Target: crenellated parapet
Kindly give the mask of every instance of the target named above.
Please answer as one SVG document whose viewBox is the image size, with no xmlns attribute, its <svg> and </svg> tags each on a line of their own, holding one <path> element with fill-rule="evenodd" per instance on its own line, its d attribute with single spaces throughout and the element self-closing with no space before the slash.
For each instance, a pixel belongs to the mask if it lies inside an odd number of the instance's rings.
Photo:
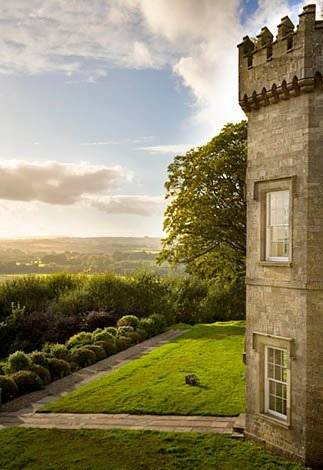
<svg viewBox="0 0 323 470">
<path fill-rule="evenodd" d="M 323 21 L 316 21 L 316 5 L 306 5 L 299 17 L 299 24 L 295 27 L 289 17 L 283 17 L 278 27 L 276 38 L 267 27 L 263 27 L 256 38 L 244 37 L 242 43 L 238 45 L 239 51 L 239 102 L 244 111 L 247 112 L 297 96 L 302 93 L 306 93 L 322 88 L 323 62 Z"/>
</svg>

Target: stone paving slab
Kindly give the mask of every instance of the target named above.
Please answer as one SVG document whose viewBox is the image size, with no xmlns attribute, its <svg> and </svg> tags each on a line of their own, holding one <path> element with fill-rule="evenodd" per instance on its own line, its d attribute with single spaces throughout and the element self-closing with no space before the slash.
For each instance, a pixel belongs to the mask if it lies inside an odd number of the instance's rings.
<svg viewBox="0 0 323 470">
<path fill-rule="evenodd" d="M 208 417 L 198 416 L 194 417 L 188 416 L 156 416 L 152 415 L 98 414 L 53 413 L 48 414 L 38 413 L 30 413 L 18 416 L 17 413 L 1 413 L 0 424 L 4 427 L 17 426 L 26 427 L 72 429 L 131 429 L 182 432 L 219 433 L 231 435 L 233 431 L 234 418 L 216 417 Z"/>
</svg>

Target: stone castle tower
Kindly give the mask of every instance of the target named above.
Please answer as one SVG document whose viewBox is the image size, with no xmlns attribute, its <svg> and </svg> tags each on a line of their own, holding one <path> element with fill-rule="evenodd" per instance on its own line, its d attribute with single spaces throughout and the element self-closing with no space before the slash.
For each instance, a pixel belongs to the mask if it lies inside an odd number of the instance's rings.
<svg viewBox="0 0 323 470">
<path fill-rule="evenodd" d="M 247 368 L 247 411 L 246 436 L 264 442 L 267 446 L 323 469 L 323 189 L 323 21 L 316 21 L 314 4 L 303 9 L 296 29 L 288 17 L 284 17 L 279 25 L 277 39 L 265 26 L 255 40 L 245 37 L 239 47 L 239 102 L 248 117 L 247 214 L 247 339 L 246 346 Z"/>
</svg>

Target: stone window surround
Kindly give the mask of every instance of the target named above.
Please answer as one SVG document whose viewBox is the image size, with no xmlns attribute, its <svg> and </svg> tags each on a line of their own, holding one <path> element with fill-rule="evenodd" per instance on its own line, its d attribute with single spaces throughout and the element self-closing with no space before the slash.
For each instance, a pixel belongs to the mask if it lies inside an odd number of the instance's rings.
<svg viewBox="0 0 323 470">
<path fill-rule="evenodd" d="M 259 237 L 260 249 L 260 257 L 259 264 L 268 267 L 272 266 L 287 267 L 292 267 L 293 237 L 293 200 L 296 195 L 296 175 L 284 176 L 277 178 L 259 180 L 254 182 L 253 195 L 253 200 L 260 202 L 260 221 L 259 225 L 260 229 Z M 266 216 L 267 208 L 266 197 L 267 193 L 274 191 L 282 191 L 288 189 L 290 198 L 289 205 L 289 260 L 273 261 L 266 260 Z"/>
<path fill-rule="evenodd" d="M 257 378 L 258 376 L 255 404 L 256 402 L 256 411 L 259 417 L 276 424 L 285 428 L 291 428 L 291 387 L 292 361 L 295 357 L 294 350 L 295 348 L 293 339 L 291 338 L 257 332 L 253 332 L 252 339 L 252 349 L 258 354 L 257 369 Z M 286 350 L 288 359 L 287 364 L 287 419 L 281 419 L 265 412 L 265 347 L 267 346 L 284 349 Z"/>
</svg>

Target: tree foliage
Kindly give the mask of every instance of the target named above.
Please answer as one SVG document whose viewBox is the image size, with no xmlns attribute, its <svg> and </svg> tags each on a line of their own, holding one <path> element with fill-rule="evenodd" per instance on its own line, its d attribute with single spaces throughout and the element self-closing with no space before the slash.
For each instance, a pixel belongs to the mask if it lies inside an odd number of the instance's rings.
<svg viewBox="0 0 323 470">
<path fill-rule="evenodd" d="M 245 120 L 237 124 L 227 124 L 218 135 L 205 145 L 191 150 L 184 155 L 176 156 L 168 169 L 168 180 L 166 184 L 167 197 L 170 202 L 165 212 L 164 228 L 166 232 L 166 237 L 163 241 L 163 249 L 159 260 L 166 260 L 172 263 L 185 263 L 189 270 L 211 277 L 218 275 L 231 276 L 235 273 L 244 271 L 246 243 L 246 223 L 245 184 L 247 141 L 247 124 Z"/>
</svg>

